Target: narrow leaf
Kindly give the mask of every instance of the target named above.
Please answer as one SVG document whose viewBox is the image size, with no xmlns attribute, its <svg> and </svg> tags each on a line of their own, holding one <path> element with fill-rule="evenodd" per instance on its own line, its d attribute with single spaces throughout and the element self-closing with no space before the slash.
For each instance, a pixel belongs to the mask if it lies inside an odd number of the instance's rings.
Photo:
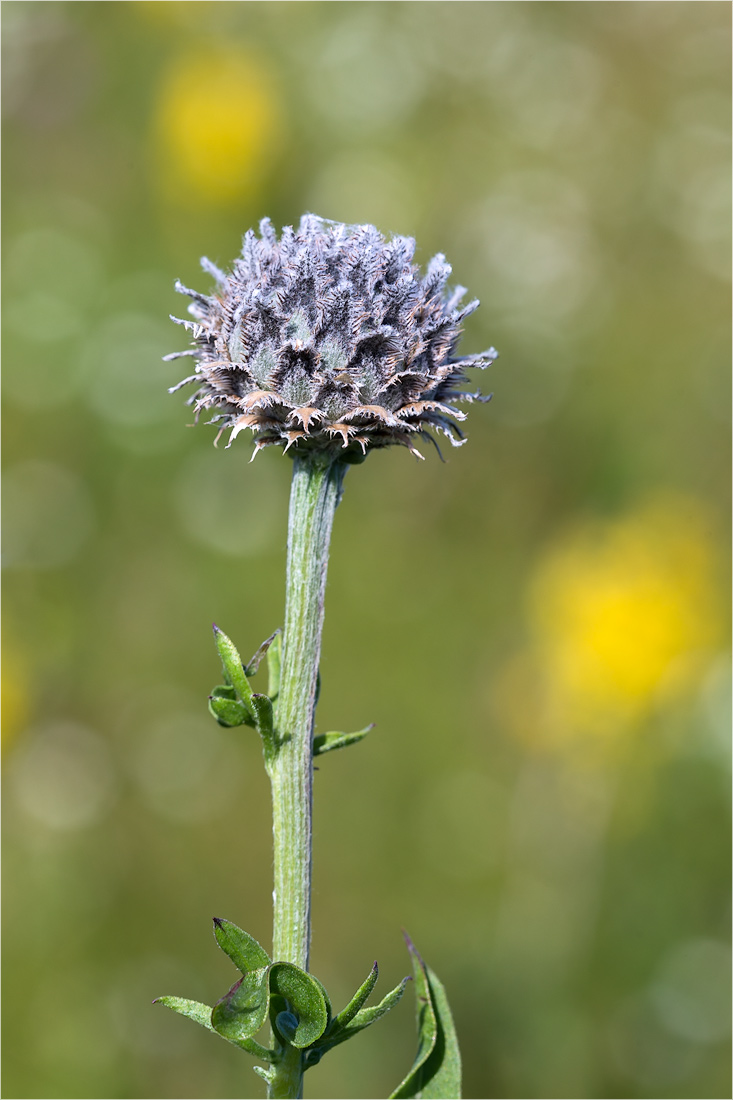
<svg viewBox="0 0 733 1100">
<path fill-rule="evenodd" d="M 233 1042 L 249 1039 L 259 1031 L 267 1018 L 269 995 L 267 976 L 269 968 L 265 967 L 247 973 L 216 1003 L 211 1014 L 211 1024 L 219 1034 Z"/>
<path fill-rule="evenodd" d="M 270 964 L 270 959 L 267 953 L 257 941 L 246 932 L 231 922 L 221 918 L 214 918 L 214 932 L 217 943 L 243 974 L 266 967 Z"/>
<path fill-rule="evenodd" d="M 362 730 L 352 733 L 346 733 L 333 731 L 318 735 L 314 737 L 313 746 L 313 752 L 314 756 L 323 754 L 358 742 L 363 739 L 374 726 L 373 723 Z"/>
<path fill-rule="evenodd" d="M 209 697 L 208 706 L 209 711 L 221 726 L 228 728 L 233 728 L 245 724 L 252 725 L 252 716 L 246 709 L 242 703 L 237 700 L 233 700 L 219 696 L 213 695 Z"/>
<path fill-rule="evenodd" d="M 369 996 L 375 985 L 378 977 L 378 966 L 376 960 L 367 978 L 364 982 L 358 989 L 346 1007 L 334 1018 L 333 1025 L 334 1029 L 344 1027 L 348 1024 L 363 1006 Z"/>
<path fill-rule="evenodd" d="M 254 713 L 256 725 L 263 738 L 268 739 L 272 739 L 273 733 L 273 709 L 272 702 L 267 695 L 255 693 L 251 696 L 252 708 Z"/>
<path fill-rule="evenodd" d="M 293 964 L 284 962 L 271 964 L 270 973 L 270 991 L 286 1000 L 299 1021 L 290 1042 L 293 1046 L 301 1049 L 309 1046 L 321 1037 L 326 1028 L 328 1021 L 327 1007 L 320 985 L 312 976 Z"/>
<path fill-rule="evenodd" d="M 252 691 L 246 676 L 238 651 L 226 634 L 214 625 L 215 642 L 226 674 L 230 683 L 234 688 L 240 700 L 251 715 L 253 711 L 252 702 Z"/>
<path fill-rule="evenodd" d="M 262 659 L 275 639 L 281 631 L 277 630 L 261 644 L 253 656 L 245 667 L 245 672 L 248 677 L 254 676 L 258 670 Z"/>
<path fill-rule="evenodd" d="M 268 677 L 268 695 L 273 701 L 278 697 L 280 686 L 280 680 L 282 641 L 282 636 L 281 631 L 277 630 L 267 651 Z"/>
<path fill-rule="evenodd" d="M 153 1003 L 160 1003 L 174 1011 L 193 1020 L 213 1033 L 219 1034 L 211 1024 L 212 1010 L 210 1006 L 194 1001 L 172 996 L 164 996 L 156 999 Z M 267 1062 L 272 1062 L 276 1054 L 252 1039 L 235 1039 L 220 1035 L 234 1045 Z"/>
<path fill-rule="evenodd" d="M 175 1012 L 193 1020 L 210 1031 L 214 1031 L 211 1022 L 211 1016 L 212 1010 L 210 1006 L 199 1002 L 173 996 L 163 996 L 155 999 L 153 1003 L 159 1003 Z"/>
<path fill-rule="evenodd" d="M 350 1031 L 361 1030 L 380 1019 L 400 1001 L 410 978 L 406 977 L 389 993 L 375 1006 L 368 1008 L 362 1008 L 353 1018 L 348 1027 Z"/>
<path fill-rule="evenodd" d="M 398 986 L 385 996 L 381 1002 L 375 1006 L 359 1010 L 347 1025 L 338 1029 L 332 1029 L 331 1033 L 325 1037 L 323 1045 L 325 1049 L 340 1044 L 355 1035 L 380 1019 L 398 1003 L 404 994 L 406 985 L 410 978 L 406 977 Z"/>
<path fill-rule="evenodd" d="M 405 936 L 412 957 L 417 1005 L 418 1049 L 413 1066 L 405 1079 L 391 1095 L 390 1100 L 458 1100 L 461 1095 L 461 1061 L 455 1029 L 443 986 L 437 977 L 424 962 L 409 938 Z"/>
<path fill-rule="evenodd" d="M 253 694 L 251 698 L 252 707 L 254 712 L 256 727 L 262 739 L 265 757 L 268 762 L 276 753 L 274 729 L 273 707 L 271 699 L 263 694 Z"/>
<path fill-rule="evenodd" d="M 443 1100 L 461 1097 L 461 1057 L 455 1027 L 444 986 L 430 967 L 426 967 L 434 1007 L 438 1023 L 438 1040 L 429 1064 L 426 1064 L 426 1075 L 433 1070 L 433 1061 L 436 1065 L 434 1076 L 423 1085 L 421 1096 L 426 1100 Z"/>
</svg>

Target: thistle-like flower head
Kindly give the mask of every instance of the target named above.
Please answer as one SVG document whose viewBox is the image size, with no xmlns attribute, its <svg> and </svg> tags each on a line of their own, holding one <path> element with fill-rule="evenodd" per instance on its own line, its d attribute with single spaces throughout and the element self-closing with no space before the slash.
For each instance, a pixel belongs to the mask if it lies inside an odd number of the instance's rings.
<svg viewBox="0 0 733 1100">
<path fill-rule="evenodd" d="M 195 348 L 165 357 L 194 356 L 195 372 L 170 390 L 193 382 L 199 386 L 189 401 L 197 412 L 212 410 L 221 432 L 230 428 L 229 445 L 245 427 L 254 432 L 256 452 L 266 445 L 282 445 L 285 449 L 322 451 L 357 461 L 369 448 L 401 443 L 420 456 L 413 441 L 435 429 L 457 446 L 465 440 L 458 423 L 466 418 L 455 402 L 481 400 L 480 394 L 467 390 L 466 368 L 487 366 L 497 357 L 494 349 L 469 357 L 456 357 L 462 320 L 479 305 L 476 300 L 459 309 L 466 288 L 445 289 L 452 270 L 440 253 L 431 260 L 424 276 L 412 261 L 415 241 L 399 236 L 388 241 L 371 225 L 343 225 L 305 214 L 297 231 L 287 226 L 278 238 L 268 218 L 260 223 L 260 238 L 251 230 L 245 235 L 242 252 L 229 276 L 204 259 L 201 264 L 219 285 L 210 297 L 177 284 L 176 289 L 190 297 L 192 321 L 172 318 L 192 331 Z"/>
</svg>

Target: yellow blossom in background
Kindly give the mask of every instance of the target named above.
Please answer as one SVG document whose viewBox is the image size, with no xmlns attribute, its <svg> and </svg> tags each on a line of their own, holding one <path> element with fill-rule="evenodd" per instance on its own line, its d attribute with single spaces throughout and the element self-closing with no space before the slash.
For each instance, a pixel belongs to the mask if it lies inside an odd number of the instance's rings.
<svg viewBox="0 0 733 1100">
<path fill-rule="evenodd" d="M 28 685 L 24 667 L 18 659 L 17 655 L 4 651 L 2 663 L 2 682 L 1 711 L 2 745 L 3 752 L 7 749 L 18 733 L 27 725 L 29 713 L 28 702 Z"/>
<path fill-rule="evenodd" d="M 164 197 L 181 205 L 227 206 L 256 195 L 273 162 L 279 131 L 279 114 L 269 75 L 259 58 L 255 59 L 240 48 L 201 47 L 176 57 L 164 75 L 158 92 L 153 121 L 153 156 L 158 188 Z"/>
<path fill-rule="evenodd" d="M 529 648 L 506 665 L 497 686 L 499 705 L 513 728 L 524 740 L 551 745 L 570 745 L 582 740 L 617 744 L 663 700 L 680 694 L 694 684 L 721 637 L 721 598 L 716 595 L 717 553 L 707 520 L 698 504 L 685 498 L 661 498 L 617 520 L 582 525 L 549 551 L 537 566 L 529 591 L 528 613 L 531 636 Z"/>
</svg>

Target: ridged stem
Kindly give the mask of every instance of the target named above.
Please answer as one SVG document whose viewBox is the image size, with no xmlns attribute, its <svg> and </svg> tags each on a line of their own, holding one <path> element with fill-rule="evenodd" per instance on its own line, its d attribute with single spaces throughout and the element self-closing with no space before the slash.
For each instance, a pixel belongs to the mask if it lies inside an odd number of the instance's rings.
<svg viewBox="0 0 733 1100">
<path fill-rule="evenodd" d="M 280 686 L 274 718 L 279 749 L 269 768 L 272 788 L 274 851 L 274 889 L 273 960 L 291 962 L 307 971 L 309 962 L 312 844 L 313 729 L 329 547 L 334 513 L 341 494 L 346 464 L 323 456 L 294 457 L 289 516 L 285 619 Z M 302 1052 L 287 1046 L 270 1082 L 269 1097 L 294 1098 L 302 1096 Z"/>
</svg>

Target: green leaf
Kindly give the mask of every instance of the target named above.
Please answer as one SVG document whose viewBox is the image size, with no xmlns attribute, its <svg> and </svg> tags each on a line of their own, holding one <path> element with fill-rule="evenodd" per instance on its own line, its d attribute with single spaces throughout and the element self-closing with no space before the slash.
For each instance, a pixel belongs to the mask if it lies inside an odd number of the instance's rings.
<svg viewBox="0 0 733 1100">
<path fill-rule="evenodd" d="M 329 1035 L 325 1037 L 324 1048 L 329 1048 L 344 1042 L 380 1019 L 400 1001 L 404 993 L 406 985 L 410 978 L 406 976 L 398 986 L 385 996 L 381 1002 L 375 1006 L 358 1010 L 346 1026 L 332 1029 Z"/>
<path fill-rule="evenodd" d="M 172 996 L 162 996 L 154 1000 L 153 1004 L 159 1003 L 175 1012 L 193 1020 L 210 1031 L 214 1031 L 211 1022 L 212 1008 L 205 1004 L 191 1000 Z"/>
<path fill-rule="evenodd" d="M 282 633 L 278 630 L 274 635 L 271 643 L 267 651 L 268 677 L 268 695 L 274 703 L 279 693 L 282 649 Z"/>
<path fill-rule="evenodd" d="M 269 1000 L 268 977 L 268 967 L 247 972 L 217 1003 L 212 1010 L 211 1019 L 212 1026 L 219 1034 L 233 1042 L 249 1039 L 259 1031 L 267 1017 Z"/>
<path fill-rule="evenodd" d="M 461 1095 L 461 1061 L 455 1028 L 443 985 L 434 973 L 424 962 L 409 938 L 405 936 L 412 957 L 417 1003 L 418 1049 L 412 1069 L 404 1080 L 391 1095 L 390 1100 L 458 1100 Z"/>
<path fill-rule="evenodd" d="M 231 922 L 221 918 L 213 918 L 215 939 L 219 946 L 243 974 L 269 966 L 270 959 L 267 953 L 257 941 L 246 932 Z"/>
<path fill-rule="evenodd" d="M 245 672 L 248 677 L 253 676 L 257 673 L 262 659 L 268 651 L 270 646 L 279 635 L 281 631 L 277 630 L 263 642 L 245 667 Z"/>
<path fill-rule="evenodd" d="M 211 1024 L 212 1010 L 210 1006 L 191 1000 L 170 996 L 165 996 L 156 999 L 153 1003 L 160 1003 L 174 1011 L 193 1020 L 215 1034 L 219 1034 Z M 234 1045 L 267 1062 L 273 1061 L 275 1053 L 261 1045 L 252 1039 L 235 1039 L 222 1034 L 221 1036 Z"/>
<path fill-rule="evenodd" d="M 358 742 L 363 739 L 374 726 L 373 723 L 362 730 L 352 733 L 346 733 L 333 731 L 318 735 L 314 737 L 313 746 L 313 752 L 314 756 L 320 755 Z"/>
<path fill-rule="evenodd" d="M 218 685 L 213 688 L 210 696 L 220 698 L 231 700 L 237 700 L 236 690 L 230 684 L 225 684 L 223 685 Z"/>
<path fill-rule="evenodd" d="M 274 730 L 273 705 L 271 699 L 263 694 L 253 694 L 251 700 L 255 718 L 256 727 L 261 736 L 266 761 L 270 761 L 276 755 L 276 748 Z"/>
<path fill-rule="evenodd" d="M 213 694 L 209 697 L 208 706 L 209 711 L 221 726 L 228 728 L 233 728 L 245 724 L 252 725 L 252 717 L 241 702 Z"/>
<path fill-rule="evenodd" d="M 378 966 L 376 960 L 371 970 L 365 981 L 358 989 L 346 1007 L 334 1018 L 333 1029 L 338 1029 L 346 1026 L 363 1006 L 374 987 L 378 978 Z"/>
<path fill-rule="evenodd" d="M 252 702 L 252 691 L 246 676 L 238 651 L 226 634 L 214 625 L 215 642 L 228 680 L 247 711 L 252 715 L 253 711 Z"/>
<path fill-rule="evenodd" d="M 327 1007 L 320 983 L 309 974 L 293 964 L 285 962 L 276 962 L 271 965 L 269 982 L 271 993 L 285 999 L 298 1020 L 297 1027 L 289 1041 L 295 1047 L 301 1049 L 309 1046 L 322 1036 L 328 1023 L 328 1014 Z"/>
<path fill-rule="evenodd" d="M 261 734 L 265 739 L 271 739 L 273 735 L 273 708 L 271 699 L 267 695 L 255 693 L 251 698 L 257 728 Z"/>
<path fill-rule="evenodd" d="M 326 1008 L 327 1016 L 327 1029 L 330 1024 L 332 1016 L 332 1006 L 330 997 L 325 987 L 315 975 L 309 975 L 317 985 L 323 996 Z"/>
</svg>

